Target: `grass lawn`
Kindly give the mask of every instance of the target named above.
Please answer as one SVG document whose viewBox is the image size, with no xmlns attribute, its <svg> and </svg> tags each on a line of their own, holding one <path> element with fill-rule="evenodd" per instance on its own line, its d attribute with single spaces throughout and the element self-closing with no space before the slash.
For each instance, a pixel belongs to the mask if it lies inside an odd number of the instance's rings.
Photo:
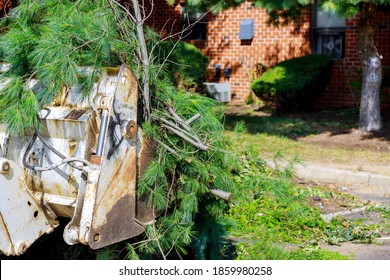
<svg viewBox="0 0 390 280">
<path fill-rule="evenodd" d="M 249 107 L 242 106 L 229 108 L 225 120 L 226 134 L 233 142 L 237 149 L 251 147 L 264 157 L 271 158 L 278 152 L 286 159 L 296 158 L 304 162 L 312 162 L 332 167 L 336 167 L 361 171 L 368 171 L 383 174 L 390 175 L 390 139 L 386 125 L 380 135 L 360 133 L 357 129 L 357 116 L 353 114 L 349 115 L 342 111 L 328 112 L 322 114 L 317 112 L 300 114 L 276 115 L 254 110 Z M 237 137 L 234 131 L 237 124 L 243 124 L 246 128 L 247 132 Z"/>
</svg>

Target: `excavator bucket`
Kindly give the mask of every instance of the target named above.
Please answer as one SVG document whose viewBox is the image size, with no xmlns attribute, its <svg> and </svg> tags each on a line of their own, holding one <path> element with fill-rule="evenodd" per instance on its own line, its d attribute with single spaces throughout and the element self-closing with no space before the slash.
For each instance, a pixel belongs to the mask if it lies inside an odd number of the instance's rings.
<svg viewBox="0 0 390 280">
<path fill-rule="evenodd" d="M 0 251 L 6 255 L 21 255 L 43 234 L 52 232 L 58 225 L 57 217 L 67 217 L 71 220 L 65 227 L 63 234 L 65 242 L 70 245 L 82 243 L 95 250 L 142 234 L 145 224 L 154 222 L 154 211 L 136 194 L 139 175 L 148 163 L 151 155 L 151 149 L 138 125 L 138 85 L 132 71 L 123 65 L 120 69 L 107 69 L 106 73 L 99 78 L 99 82 L 94 85 L 87 100 L 81 98 L 81 87 L 75 86 L 63 92 L 54 105 L 45 108 L 39 113 L 43 128 L 39 131 L 28 131 L 23 135 L 13 135 L 8 133 L 5 127 L 0 127 Z M 30 86 L 34 91 L 34 86 L 39 86 L 39 81 L 34 81 Z M 0 69 L 7 70 L 3 64 Z"/>
</svg>

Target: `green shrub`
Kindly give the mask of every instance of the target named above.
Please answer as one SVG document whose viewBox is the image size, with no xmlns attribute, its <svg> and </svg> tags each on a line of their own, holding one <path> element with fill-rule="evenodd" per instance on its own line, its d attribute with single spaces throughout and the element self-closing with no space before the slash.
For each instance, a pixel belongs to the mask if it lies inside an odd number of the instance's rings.
<svg viewBox="0 0 390 280">
<path fill-rule="evenodd" d="M 165 63 L 165 69 L 168 77 L 177 87 L 188 90 L 195 91 L 204 83 L 206 76 L 206 70 L 210 60 L 198 49 L 192 44 L 184 42 L 178 42 L 175 46 L 175 42 L 164 42 L 161 47 L 162 51 L 160 51 L 160 57 L 165 58 L 167 54 L 171 53 L 168 59 Z"/>
<path fill-rule="evenodd" d="M 251 88 L 256 95 L 268 105 L 272 105 L 276 109 L 309 109 L 320 95 L 330 80 L 332 61 L 327 55 L 309 55 L 284 61 L 267 71 L 261 76 L 251 83 Z"/>
</svg>

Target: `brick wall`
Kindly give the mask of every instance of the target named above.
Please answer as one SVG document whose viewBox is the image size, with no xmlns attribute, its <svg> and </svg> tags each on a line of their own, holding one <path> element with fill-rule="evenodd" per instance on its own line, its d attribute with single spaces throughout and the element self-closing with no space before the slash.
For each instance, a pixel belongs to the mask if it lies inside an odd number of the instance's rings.
<svg viewBox="0 0 390 280">
<path fill-rule="evenodd" d="M 154 3 L 152 12 L 149 16 L 147 20 L 147 25 L 151 26 L 154 29 L 164 37 L 170 36 L 178 34 L 181 30 L 181 18 L 182 6 L 179 1 L 172 5 L 167 4 L 166 0 L 154 0 L 153 3 Z M 149 13 L 151 8 L 147 6 L 146 13 Z M 150 1 L 145 1 L 145 5 L 150 5 Z M 177 39 L 177 35 L 176 37 L 171 39 Z"/>
<path fill-rule="evenodd" d="M 2 17 L 11 7 L 13 1 L 7 0 L 0 0 L 0 17 Z"/>
<path fill-rule="evenodd" d="M 223 73 L 224 68 L 232 68 L 231 78 L 227 81 L 231 84 L 232 92 L 232 103 L 243 103 L 250 92 L 250 83 L 256 74 L 256 64 L 260 63 L 270 67 L 283 60 L 311 53 L 310 41 L 311 37 L 310 19 L 311 15 L 309 8 L 300 20 L 289 26 L 276 27 L 267 24 L 268 16 L 264 10 L 252 7 L 249 1 L 236 8 L 231 8 L 216 15 L 207 14 L 208 23 L 207 40 L 191 41 L 210 58 L 209 73 L 209 81 L 224 82 Z M 334 60 L 334 64 L 331 82 L 324 93 L 316 104 L 316 108 L 353 107 L 360 99 L 359 92 L 351 90 L 349 80 L 354 84 L 360 83 L 359 69 L 360 63 L 357 50 L 358 26 L 359 16 L 347 20 L 345 36 L 345 58 Z M 163 0 L 155 0 L 154 12 L 148 22 L 158 30 L 162 30 L 165 35 L 180 32 L 181 6 L 180 2 L 169 7 Z M 381 7 L 375 21 L 376 30 L 375 37 L 379 54 L 383 55 L 383 64 L 385 68 L 390 68 L 390 8 Z M 254 19 L 254 38 L 250 42 L 240 41 L 239 36 L 240 21 L 244 19 Z M 390 108 L 390 90 L 386 89 L 382 97 L 382 105 Z M 221 65 L 222 73 L 219 79 L 213 78 L 216 64 Z"/>
<path fill-rule="evenodd" d="M 227 81 L 231 84 L 233 103 L 242 103 L 250 92 L 250 83 L 255 75 L 255 68 L 256 64 L 260 63 L 270 67 L 280 61 L 310 53 L 310 15 L 308 12 L 299 22 L 287 27 L 275 27 L 267 24 L 268 16 L 263 10 L 252 7 L 248 1 L 237 8 L 232 8 L 221 12 L 216 15 L 208 14 L 207 40 L 195 41 L 190 42 L 194 44 L 210 58 L 209 73 L 209 80 L 216 82 L 225 82 L 223 75 L 224 68 L 232 68 L 231 78 Z M 179 3 L 172 6 L 165 7 L 157 10 L 149 20 L 152 26 L 160 28 L 165 24 L 165 29 L 164 33 L 167 34 L 167 27 L 171 28 L 177 33 L 180 29 L 177 23 L 180 22 L 180 17 L 181 5 Z M 244 19 L 254 19 L 254 38 L 250 42 L 246 41 L 239 40 L 240 21 Z M 216 64 L 221 65 L 222 73 L 219 79 L 213 78 Z M 155 4 L 155 8 L 165 5 L 158 0 Z"/>
<path fill-rule="evenodd" d="M 347 19 L 345 37 L 345 57 L 342 59 L 334 60 L 334 64 L 331 82 L 323 95 L 318 101 L 316 105 L 319 108 L 350 107 L 355 106 L 360 100 L 360 92 L 352 85 L 361 83 L 360 68 L 360 62 L 357 49 L 359 14 L 353 18 Z M 390 66 L 390 9 L 387 7 L 381 7 L 376 17 L 374 25 L 375 27 L 375 40 L 379 54 L 383 56 L 382 63 L 387 76 L 387 70 Z M 381 104 L 383 108 L 390 108 L 390 90 L 386 88 L 382 90 L 381 99 Z"/>
<path fill-rule="evenodd" d="M 213 75 L 215 64 L 220 64 L 222 69 L 228 68 L 232 68 L 232 75 L 228 82 L 231 82 L 232 95 L 232 102 L 244 102 L 250 91 L 249 85 L 251 81 L 256 75 L 256 64 L 260 63 L 268 67 L 272 66 L 278 62 L 294 57 L 303 55 L 310 52 L 310 43 L 309 14 L 305 15 L 302 20 L 288 27 L 275 27 L 267 24 L 268 16 L 263 10 L 252 7 L 250 3 L 248 2 L 237 8 L 232 8 L 209 17 L 207 40 L 201 48 L 206 55 L 210 58 L 210 71 Z M 250 41 L 241 41 L 239 37 L 240 23 L 244 19 L 254 19 L 254 38 Z M 221 82 L 225 80 L 222 74 L 222 78 L 210 80 Z"/>
</svg>

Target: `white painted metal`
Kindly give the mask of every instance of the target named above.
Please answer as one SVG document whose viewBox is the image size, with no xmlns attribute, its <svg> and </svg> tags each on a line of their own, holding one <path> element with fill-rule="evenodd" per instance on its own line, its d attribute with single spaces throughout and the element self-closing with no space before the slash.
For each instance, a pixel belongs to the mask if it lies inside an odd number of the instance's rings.
<svg viewBox="0 0 390 280">
<path fill-rule="evenodd" d="M 57 225 L 56 221 L 51 219 L 43 209 L 41 203 L 30 193 L 24 180 L 24 172 L 22 168 L 13 161 L 7 160 L 10 165 L 10 172 L 7 174 L 0 174 L 0 251 L 7 255 L 18 255 L 23 254 L 28 247 L 40 236 L 45 233 L 50 233 Z"/>
<path fill-rule="evenodd" d="M 91 229 L 93 213 L 95 206 L 97 190 L 97 186 L 99 178 L 100 172 L 100 168 L 96 167 L 89 171 L 88 180 L 84 197 L 84 201 L 81 215 L 79 231 L 79 236 L 78 238 L 81 243 L 86 245 L 88 244 L 90 229 Z"/>
</svg>

